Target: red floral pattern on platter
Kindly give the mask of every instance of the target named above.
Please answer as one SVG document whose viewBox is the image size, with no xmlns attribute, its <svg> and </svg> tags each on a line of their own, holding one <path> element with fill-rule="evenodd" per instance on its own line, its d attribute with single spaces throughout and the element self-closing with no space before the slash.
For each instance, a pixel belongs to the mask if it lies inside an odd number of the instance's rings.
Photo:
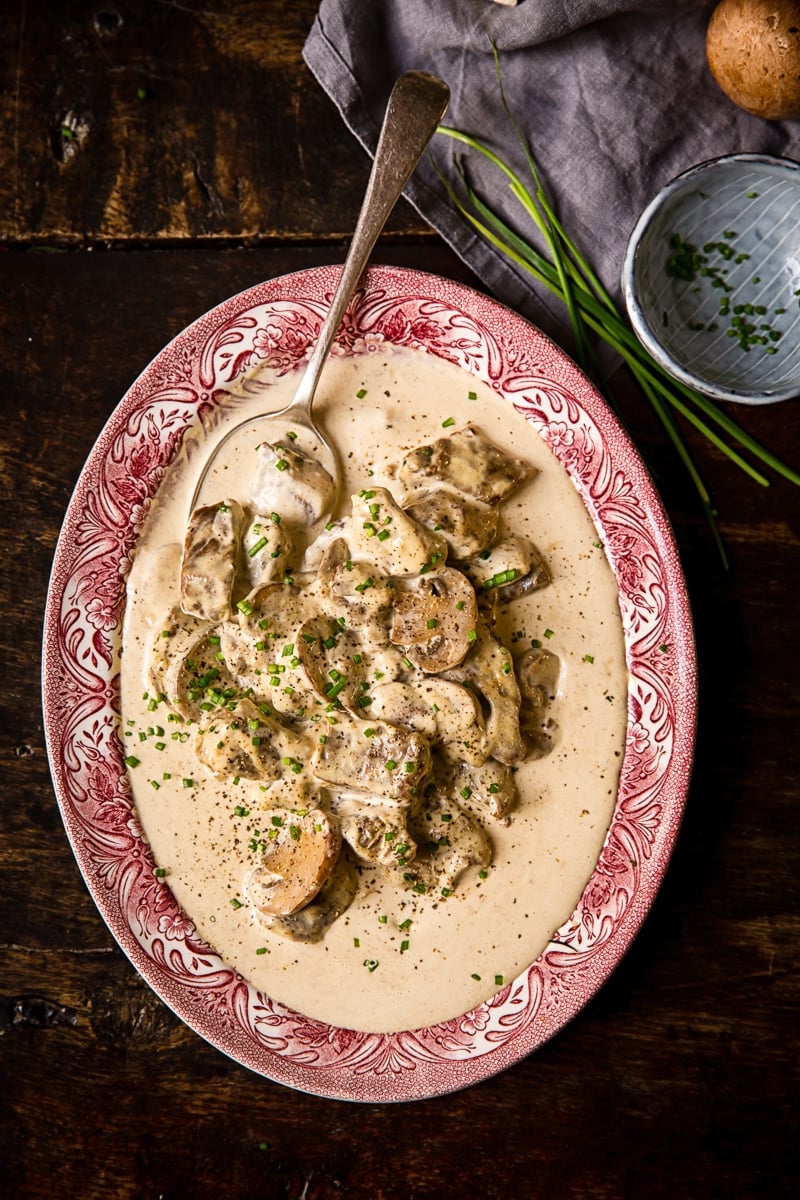
<svg viewBox="0 0 800 1200">
<path fill-rule="evenodd" d="M 475 1083 L 526 1056 L 561 1028 L 594 994 L 630 945 L 660 885 L 680 822 L 691 768 L 695 718 L 695 661 L 691 622 L 682 574 L 667 519 L 637 454 L 592 386 L 564 354 L 539 331 L 486 297 L 444 279 L 401 269 L 372 268 L 340 331 L 334 353 L 357 355 L 401 347 L 447 359 L 493 388 L 527 418 L 570 474 L 603 540 L 618 583 L 630 678 L 626 748 L 615 810 L 600 858 L 576 909 L 534 964 L 487 1003 L 453 1020 L 428 1028 L 387 1035 L 359 1033 L 311 1020 L 261 995 L 201 940 L 154 867 L 131 801 L 119 735 L 118 658 L 128 565 L 147 508 L 186 435 L 213 420 L 218 396 L 266 362 L 282 374 L 305 362 L 336 284 L 337 269 L 323 268 L 269 281 L 224 303 L 197 321 L 160 354 L 123 398 L 87 461 L 65 519 L 55 558 L 45 624 L 44 707 L 51 768 L 63 819 L 83 875 L 108 925 L 139 971 L 181 1018 L 224 1052 L 263 1075 L 308 1092 L 358 1101 L 415 1100 Z"/>
</svg>

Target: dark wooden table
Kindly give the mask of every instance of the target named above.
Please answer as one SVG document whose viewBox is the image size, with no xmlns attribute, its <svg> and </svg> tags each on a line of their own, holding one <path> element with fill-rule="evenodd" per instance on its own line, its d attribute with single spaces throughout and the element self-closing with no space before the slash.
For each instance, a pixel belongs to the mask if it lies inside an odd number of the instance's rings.
<svg viewBox="0 0 800 1200">
<path fill-rule="evenodd" d="M 0 431 L 2 675 L 0 858 L 0 1195 L 23 1198 L 285 1198 L 291 1200 L 543 1197 L 786 1197 L 798 1195 L 798 915 L 800 895 L 798 641 L 800 563 L 797 489 L 778 481 L 767 491 L 750 484 L 704 442 L 689 439 L 717 502 L 732 568 L 723 572 L 690 487 L 632 388 L 624 393 L 624 415 L 656 475 L 682 551 L 696 619 L 702 693 L 696 769 L 682 832 L 665 884 L 633 948 L 594 1001 L 538 1054 L 470 1091 L 398 1107 L 348 1105 L 292 1092 L 237 1066 L 182 1025 L 135 974 L 93 907 L 63 832 L 45 756 L 39 689 L 41 625 L 50 562 L 71 488 L 104 421 L 141 368 L 179 330 L 214 303 L 268 276 L 342 259 L 369 164 L 300 60 L 300 49 L 317 7 L 312 0 L 161 3 L 13 0 L 0 30 L 3 126 L 0 179 L 2 412 Z M 407 206 L 398 207 L 376 257 L 473 282 L 465 269 Z M 800 408 L 794 403 L 735 413 L 747 429 L 795 465 L 800 461 Z"/>
</svg>

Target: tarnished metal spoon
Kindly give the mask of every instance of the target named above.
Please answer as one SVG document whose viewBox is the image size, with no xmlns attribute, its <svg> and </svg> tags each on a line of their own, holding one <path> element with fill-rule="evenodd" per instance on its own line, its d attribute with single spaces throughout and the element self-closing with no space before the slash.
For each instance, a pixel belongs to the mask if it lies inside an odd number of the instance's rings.
<svg viewBox="0 0 800 1200">
<path fill-rule="evenodd" d="M 201 494 L 222 448 L 245 426 L 250 428 L 257 423 L 262 437 L 271 443 L 285 435 L 287 429 L 304 432 L 305 450 L 320 462 L 334 479 L 337 493 L 341 474 L 336 451 L 314 422 L 312 408 L 318 383 L 343 317 L 376 242 L 404 187 L 418 163 L 446 110 L 449 99 L 449 88 L 440 78 L 414 70 L 403 75 L 397 80 L 389 99 L 366 191 L 354 233 L 330 307 L 320 330 L 319 336 L 293 399 L 282 410 L 248 418 L 230 430 L 215 447 L 204 465 L 193 495 L 192 510 L 202 499 Z"/>
</svg>

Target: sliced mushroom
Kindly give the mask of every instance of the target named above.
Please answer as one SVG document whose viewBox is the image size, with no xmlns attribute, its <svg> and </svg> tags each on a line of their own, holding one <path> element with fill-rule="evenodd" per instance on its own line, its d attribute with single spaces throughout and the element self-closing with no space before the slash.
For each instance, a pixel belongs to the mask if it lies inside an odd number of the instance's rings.
<svg viewBox="0 0 800 1200">
<path fill-rule="evenodd" d="M 511 769 L 493 758 L 480 764 L 451 761 L 446 763 L 436 762 L 435 778 L 437 791 L 471 810 L 477 809 L 495 819 L 504 821 L 517 802 L 517 790 Z"/>
<path fill-rule="evenodd" d="M 283 577 L 290 561 L 293 548 L 292 540 L 278 512 L 272 512 L 270 516 L 255 515 L 249 525 L 242 540 L 244 577 L 247 584 L 246 589 L 248 593 Z"/>
<path fill-rule="evenodd" d="M 315 459 L 305 454 L 291 442 L 271 444 L 264 442 L 258 448 L 258 462 L 255 472 L 252 493 L 254 507 L 263 512 L 277 511 L 288 524 L 306 528 L 316 523 L 330 510 L 335 494 L 334 481 L 322 465 Z"/>
<path fill-rule="evenodd" d="M 219 648 L 216 641 L 218 628 L 207 621 L 188 616 L 179 608 L 173 608 L 159 627 L 151 646 L 147 673 L 150 685 L 156 697 L 162 697 L 172 711 L 187 720 L 197 720 L 203 713 L 202 705 L 209 702 L 209 693 L 215 695 L 229 690 L 229 698 L 237 693 L 233 678 L 216 657 Z"/>
<path fill-rule="evenodd" d="M 531 648 L 517 662 L 516 668 L 522 700 L 520 716 L 521 726 L 527 740 L 529 757 L 543 757 L 552 750 L 555 735 L 558 728 L 557 723 L 549 714 L 550 705 L 557 695 L 561 664 L 558 656 L 543 648 Z"/>
<path fill-rule="evenodd" d="M 297 630 L 304 620 L 306 612 L 306 597 L 301 590 L 286 584 L 270 584 L 255 592 L 237 614 L 237 620 L 224 623 L 220 628 L 220 653 L 241 690 L 252 692 L 278 712 L 290 717 L 303 717 L 318 698 L 306 674 L 297 651 Z"/>
<path fill-rule="evenodd" d="M 390 576 L 406 577 L 413 576 L 444 563 L 448 547 L 444 537 L 414 520 L 395 501 L 390 492 L 383 488 L 362 489 L 352 500 L 352 514 L 347 525 L 347 539 L 355 559 L 366 559 Z"/>
<path fill-rule="evenodd" d="M 358 887 L 358 875 L 355 868 L 343 852 L 331 873 L 314 898 L 297 912 L 289 916 L 268 916 L 262 913 L 260 917 L 262 923 L 275 933 L 294 941 L 311 943 L 319 941 L 328 929 L 349 906 L 356 894 Z M 250 903 L 259 896 L 259 867 L 255 867 L 245 882 L 245 896 Z"/>
<path fill-rule="evenodd" d="M 497 590 L 501 600 L 510 600 L 548 585 L 551 581 L 550 571 L 541 553 L 528 539 L 517 535 L 511 535 L 502 539 L 489 548 L 465 560 L 461 565 L 476 587 L 488 591 Z"/>
<path fill-rule="evenodd" d="M 490 442 L 474 426 L 467 426 L 456 433 L 410 452 L 404 459 L 399 469 L 399 478 L 409 492 L 430 485 L 431 481 L 435 481 L 472 500 L 494 507 L 536 472 L 530 465 L 510 456 Z"/>
<path fill-rule="evenodd" d="M 220 503 L 197 508 L 191 514 L 183 548 L 180 581 L 182 610 L 188 615 L 212 621 L 220 621 L 229 617 L 245 518 L 242 506 L 231 498 Z"/>
<path fill-rule="evenodd" d="M 436 532 L 440 532 L 447 542 L 452 557 L 461 560 L 479 552 L 491 544 L 497 534 L 498 516 L 496 509 L 473 503 L 441 487 L 413 497 L 413 502 L 404 505 L 405 511 L 417 522 Z"/>
<path fill-rule="evenodd" d="M 341 833 L 337 823 L 318 807 L 302 815 L 290 809 L 274 809 L 265 819 L 269 832 L 262 841 L 263 849 L 257 868 L 248 878 L 247 899 L 265 916 L 290 916 L 306 906 L 318 893 L 335 866 L 341 849 Z"/>
<path fill-rule="evenodd" d="M 541 710 L 547 706 L 556 696 L 561 667 L 559 656 L 542 647 L 535 647 L 526 651 L 516 662 L 516 673 L 522 697 L 530 707 Z"/>
<path fill-rule="evenodd" d="M 444 757 L 477 764 L 485 761 L 489 751 L 489 743 L 480 706 L 473 693 L 462 685 L 448 680 L 431 677 L 414 683 L 392 682 L 372 689 L 373 704 L 370 710 L 372 715 L 416 730 L 427 738 L 432 744 L 439 745 Z"/>
<path fill-rule="evenodd" d="M 426 891 L 447 895 L 470 866 L 485 868 L 491 864 L 493 854 L 491 841 L 479 823 L 456 804 L 434 800 L 422 807 L 411 826 L 418 847 L 416 857 L 410 869 L 403 869 L 402 878 L 407 885 L 418 891 Z"/>
<path fill-rule="evenodd" d="M 406 826 L 403 814 L 396 811 L 351 802 L 344 810 L 337 807 L 337 815 L 341 824 L 342 836 L 359 859 L 370 865 L 392 866 L 405 865 L 414 859 L 417 847 Z"/>
<path fill-rule="evenodd" d="M 422 578 L 414 591 L 398 591 L 395 598 L 391 636 L 392 643 L 402 647 L 409 660 L 424 672 L 439 672 L 455 666 L 462 662 L 476 637 L 477 605 L 473 588 L 463 574 L 455 569 L 446 567 Z"/>
<path fill-rule="evenodd" d="M 309 756 L 309 743 L 299 734 L 283 725 L 248 699 L 241 699 L 232 713 L 224 709 L 206 715 L 195 736 L 195 752 L 199 760 L 218 778 L 239 777 L 264 781 L 276 781 L 288 770 L 302 771 Z"/>
<path fill-rule="evenodd" d="M 345 527 L 344 519 L 328 521 L 316 538 L 307 545 L 303 554 L 302 565 L 302 570 L 316 573 L 320 571 L 324 558 L 335 541 L 342 540 Z"/>
<path fill-rule="evenodd" d="M 420 794 L 430 767 L 430 751 L 426 739 L 416 732 L 384 722 L 371 723 L 350 718 L 343 718 L 329 728 L 314 752 L 312 766 L 318 778 L 329 783 L 368 793 L 384 805 L 388 799 L 399 805 L 410 806 Z"/>
<path fill-rule="evenodd" d="M 493 634 L 483 619 L 477 622 L 476 637 L 472 650 L 461 666 L 449 672 L 447 677 L 459 682 L 469 681 L 485 699 L 490 709 L 486 724 L 490 756 L 509 766 L 525 758 L 526 749 L 520 728 L 519 719 L 521 699 L 510 652 Z"/>
<path fill-rule="evenodd" d="M 394 593 L 387 581 L 372 563 L 352 560 L 346 540 L 338 537 L 327 549 L 320 563 L 313 587 L 327 613 L 343 620 L 348 627 L 363 629 L 365 638 L 373 645 L 384 646 L 387 641 L 385 617 L 392 605 Z"/>
<path fill-rule="evenodd" d="M 360 715 L 361 709 L 358 701 L 368 692 L 369 657 L 363 653 L 360 640 L 351 630 L 344 628 L 333 618 L 320 614 L 304 622 L 297 631 L 294 647 L 307 676 L 319 699 L 326 704 L 336 703 Z"/>
<path fill-rule="evenodd" d="M 372 716 L 416 731 L 431 741 L 436 737 L 437 731 L 436 713 L 430 700 L 416 683 L 396 681 L 386 683 L 382 682 L 371 690 L 372 702 L 370 710 Z"/>
</svg>

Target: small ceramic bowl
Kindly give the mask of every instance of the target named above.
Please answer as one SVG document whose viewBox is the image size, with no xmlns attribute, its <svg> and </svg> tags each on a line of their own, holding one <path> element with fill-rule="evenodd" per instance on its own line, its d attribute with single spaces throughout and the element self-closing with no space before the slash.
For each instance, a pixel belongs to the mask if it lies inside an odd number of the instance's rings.
<svg viewBox="0 0 800 1200">
<path fill-rule="evenodd" d="M 800 164 L 787 159 L 740 153 L 693 166 L 664 187 L 643 212 L 631 236 L 624 261 L 622 285 L 629 316 L 635 332 L 654 359 L 675 378 L 716 399 L 751 404 L 769 403 L 800 396 Z"/>
</svg>

